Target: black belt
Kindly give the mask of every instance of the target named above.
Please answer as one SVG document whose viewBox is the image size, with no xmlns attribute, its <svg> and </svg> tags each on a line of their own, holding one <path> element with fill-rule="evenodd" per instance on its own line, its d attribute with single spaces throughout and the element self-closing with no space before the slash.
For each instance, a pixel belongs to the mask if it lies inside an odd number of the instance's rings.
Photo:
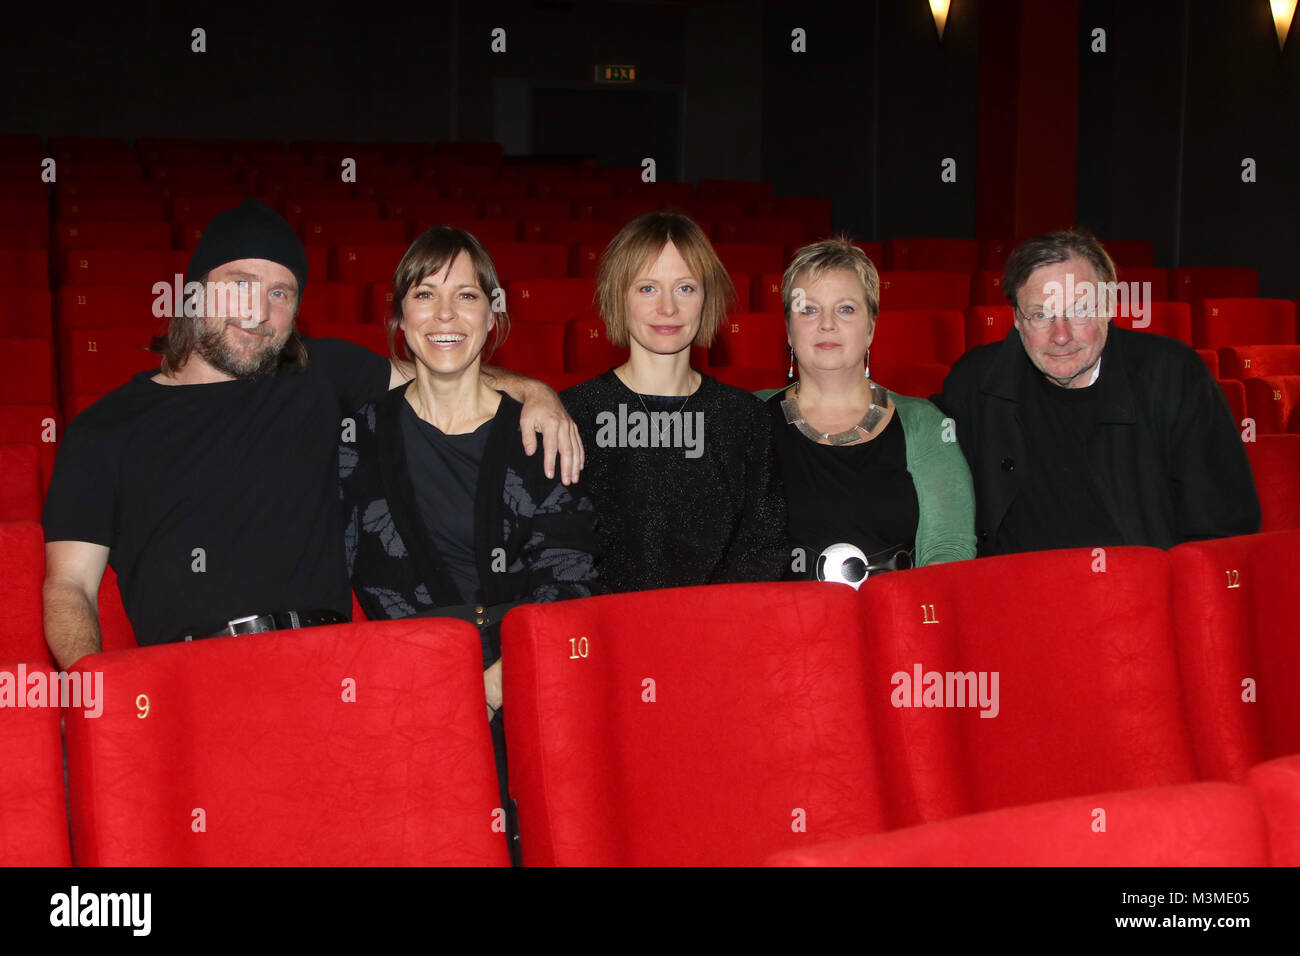
<svg viewBox="0 0 1300 956">
<path fill-rule="evenodd" d="M 183 637 L 184 641 L 214 637 L 236 636 L 270 632 L 278 630 L 318 626 L 349 622 L 349 617 L 329 610 L 274 612 L 245 616 L 232 619 L 210 631 L 206 628 L 197 628 Z"/>
</svg>

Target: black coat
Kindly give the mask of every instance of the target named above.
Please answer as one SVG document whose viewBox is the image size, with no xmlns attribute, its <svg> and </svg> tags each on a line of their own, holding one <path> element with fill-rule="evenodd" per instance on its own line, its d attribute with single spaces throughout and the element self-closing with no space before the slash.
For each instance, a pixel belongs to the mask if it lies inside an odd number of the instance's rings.
<svg viewBox="0 0 1300 956">
<path fill-rule="evenodd" d="M 1225 396 L 1199 356 L 1182 342 L 1157 334 L 1128 330 L 1111 324 L 1101 361 L 1108 394 L 1088 449 L 1094 489 L 1127 544 L 1167 548 L 1185 541 L 1252 533 L 1260 529 L 1261 513 L 1250 466 Z M 1014 326 L 1003 341 L 970 350 L 953 366 L 935 403 L 956 421 L 958 440 L 969 463 L 976 494 L 976 529 L 980 555 L 990 554 L 1008 509 L 1019 492 L 1027 453 L 1020 403 L 1034 394 L 1029 376 L 1041 374 L 1031 363 Z"/>
<path fill-rule="evenodd" d="M 520 436 L 520 404 L 504 394 L 490 430 L 476 488 L 474 526 L 481 606 L 518 602 L 544 602 L 589 596 L 600 591 L 594 564 L 599 548 L 594 509 L 578 485 L 565 487 L 558 478 L 545 478 L 540 447 L 531 458 L 524 453 Z M 440 609 L 461 606 L 462 598 L 431 541 L 417 506 L 399 415 L 407 388 L 393 389 L 377 403 L 363 406 L 355 413 L 356 441 L 339 446 L 347 564 L 359 604 L 371 620 L 439 615 Z M 499 655 L 499 618 L 482 624 L 485 668 Z"/>
</svg>

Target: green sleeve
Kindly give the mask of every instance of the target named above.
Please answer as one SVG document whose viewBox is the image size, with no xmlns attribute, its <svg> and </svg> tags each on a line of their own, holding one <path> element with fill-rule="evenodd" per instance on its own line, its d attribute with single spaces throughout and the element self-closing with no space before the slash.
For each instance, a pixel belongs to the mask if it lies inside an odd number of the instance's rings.
<svg viewBox="0 0 1300 956">
<path fill-rule="evenodd" d="M 907 451 L 907 466 L 917 493 L 919 513 L 914 564 L 918 566 L 973 558 L 976 553 L 974 526 L 975 501 L 969 467 L 956 439 L 955 424 L 928 400 L 891 393 L 903 425 Z"/>
</svg>

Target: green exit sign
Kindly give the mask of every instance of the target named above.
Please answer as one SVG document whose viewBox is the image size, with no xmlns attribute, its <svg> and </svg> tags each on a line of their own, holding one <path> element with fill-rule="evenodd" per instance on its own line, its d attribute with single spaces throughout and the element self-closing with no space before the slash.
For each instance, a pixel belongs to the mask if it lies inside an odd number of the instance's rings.
<svg viewBox="0 0 1300 956">
<path fill-rule="evenodd" d="M 634 83 L 637 77 L 635 65 L 597 65 L 595 69 L 595 82 L 600 83 Z"/>
</svg>

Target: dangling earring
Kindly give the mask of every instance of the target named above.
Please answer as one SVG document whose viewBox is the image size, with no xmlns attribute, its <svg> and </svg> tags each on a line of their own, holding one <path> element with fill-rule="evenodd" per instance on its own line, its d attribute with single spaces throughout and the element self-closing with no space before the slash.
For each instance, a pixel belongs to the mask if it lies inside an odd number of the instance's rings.
<svg viewBox="0 0 1300 956">
<path fill-rule="evenodd" d="M 864 361 L 864 377 L 868 379 L 870 378 L 869 360 L 870 352 L 869 346 L 866 351 L 866 355 Z"/>
<path fill-rule="evenodd" d="M 787 379 L 794 379 L 794 365 L 795 365 L 793 348 L 791 345 L 789 349 L 790 355 L 790 366 L 788 372 Z"/>
</svg>

